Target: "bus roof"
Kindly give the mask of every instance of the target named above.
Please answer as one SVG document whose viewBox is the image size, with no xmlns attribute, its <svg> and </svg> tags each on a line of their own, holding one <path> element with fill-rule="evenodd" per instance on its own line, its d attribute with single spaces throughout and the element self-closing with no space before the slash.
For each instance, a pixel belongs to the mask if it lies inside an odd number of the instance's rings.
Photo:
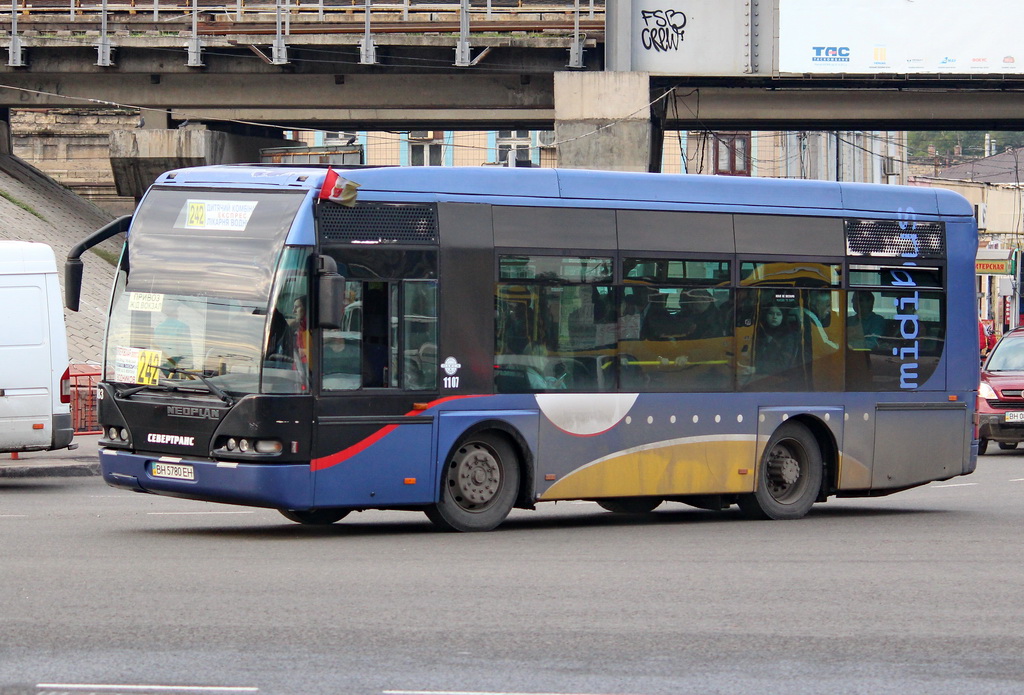
<svg viewBox="0 0 1024 695">
<path fill-rule="evenodd" d="M 616 201 L 651 204 L 651 208 L 671 204 L 707 206 L 768 207 L 776 209 L 839 210 L 852 212 L 895 213 L 911 208 L 916 214 L 973 217 L 973 207 L 959 194 L 939 188 L 742 177 L 620 172 L 566 169 L 489 167 L 367 167 L 355 169 L 336 169 L 340 175 L 360 184 L 359 194 L 399 194 L 445 200 L 454 196 L 500 198 L 523 200 L 552 199 L 587 201 L 605 208 Z M 155 182 L 160 185 L 233 186 L 252 188 L 320 189 L 328 168 L 304 165 L 221 165 L 174 170 L 161 175 Z"/>
</svg>

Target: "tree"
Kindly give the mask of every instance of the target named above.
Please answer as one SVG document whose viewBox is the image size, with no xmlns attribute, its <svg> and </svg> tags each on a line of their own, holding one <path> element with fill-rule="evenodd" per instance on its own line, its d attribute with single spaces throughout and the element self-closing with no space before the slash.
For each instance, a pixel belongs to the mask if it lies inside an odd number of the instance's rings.
<svg viewBox="0 0 1024 695">
<path fill-rule="evenodd" d="M 985 156 L 985 139 L 986 133 L 995 143 L 995 152 L 1002 152 L 1008 147 L 1024 147 L 1024 131 L 910 131 L 908 135 L 908 156 L 913 157 L 929 157 L 929 146 L 935 146 L 935 156 L 946 158 L 956 156 L 956 145 L 960 146 L 960 155 L 965 158 L 979 158 Z"/>
</svg>

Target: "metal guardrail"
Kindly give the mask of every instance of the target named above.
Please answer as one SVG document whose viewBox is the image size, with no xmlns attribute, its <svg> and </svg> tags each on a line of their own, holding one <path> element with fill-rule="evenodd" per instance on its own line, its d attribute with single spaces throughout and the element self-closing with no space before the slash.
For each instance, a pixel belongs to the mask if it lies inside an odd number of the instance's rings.
<svg viewBox="0 0 1024 695">
<path fill-rule="evenodd" d="M 290 13 L 316 13 L 321 21 L 329 15 L 346 16 L 352 20 L 368 12 L 383 21 L 409 21 L 413 14 L 447 15 L 463 11 L 463 2 L 419 2 L 415 0 L 402 0 L 398 2 L 375 2 L 367 3 L 363 0 L 287 0 L 283 2 L 263 0 L 197 0 L 193 3 L 189 0 L 112 0 L 12 0 L 10 11 L 24 19 L 43 17 L 50 19 L 57 15 L 66 14 L 69 22 L 103 13 L 136 16 L 150 16 L 152 21 L 187 16 L 194 11 L 242 21 L 248 16 L 272 14 L 281 8 Z M 578 4 L 587 19 L 594 19 L 604 14 L 604 0 L 589 0 L 558 2 L 554 0 L 507 2 L 484 0 L 473 0 L 465 6 L 470 15 L 489 19 L 529 14 L 552 15 L 575 12 Z"/>
<path fill-rule="evenodd" d="M 100 380 L 100 371 L 74 371 L 70 374 L 72 426 L 76 435 L 83 434 L 97 434 L 101 432 L 97 413 L 97 386 Z"/>
<path fill-rule="evenodd" d="M 26 67 L 25 37 L 51 33 L 96 34 L 97 66 L 113 66 L 111 25 L 123 31 L 172 32 L 187 36 L 188 67 L 202 67 L 203 36 L 248 33 L 270 33 L 258 24 L 273 22 L 275 36 L 269 63 L 279 65 L 288 64 L 286 39 L 293 21 L 302 23 L 304 32 L 355 33 L 361 25 L 360 64 L 376 64 L 374 33 L 429 33 L 458 32 L 455 66 L 472 66 L 468 41 L 475 27 L 477 32 L 545 31 L 553 27 L 572 31 L 569 68 L 582 68 L 583 29 L 603 28 L 604 0 L 471 0 L 456 2 L 419 2 L 412 0 L 377 2 L 370 0 L 224 0 L 94 0 L 11 0 L 8 67 Z M 217 27 L 200 26 L 213 22 Z"/>
</svg>

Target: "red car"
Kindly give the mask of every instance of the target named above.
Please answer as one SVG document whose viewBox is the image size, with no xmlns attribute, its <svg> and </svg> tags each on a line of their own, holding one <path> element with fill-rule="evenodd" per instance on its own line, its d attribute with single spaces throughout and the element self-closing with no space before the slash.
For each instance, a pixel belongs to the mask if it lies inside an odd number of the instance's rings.
<svg viewBox="0 0 1024 695">
<path fill-rule="evenodd" d="M 1007 332 L 991 352 L 982 367 L 977 406 L 979 417 L 979 454 L 985 453 L 989 441 L 997 442 L 1001 449 L 1015 449 L 1024 438 L 1024 326 Z"/>
</svg>

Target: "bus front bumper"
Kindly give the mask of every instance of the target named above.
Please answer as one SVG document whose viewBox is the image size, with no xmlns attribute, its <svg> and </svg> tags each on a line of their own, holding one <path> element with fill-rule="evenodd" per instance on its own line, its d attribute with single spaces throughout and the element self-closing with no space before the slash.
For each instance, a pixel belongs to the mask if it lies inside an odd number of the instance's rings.
<svg viewBox="0 0 1024 695">
<path fill-rule="evenodd" d="M 312 473 L 308 464 L 251 464 L 204 461 L 187 459 L 169 459 L 156 455 L 133 454 L 129 452 L 105 448 L 99 452 L 103 478 L 108 485 L 154 494 L 206 501 L 279 509 L 307 509 L 312 506 L 313 496 Z"/>
</svg>

